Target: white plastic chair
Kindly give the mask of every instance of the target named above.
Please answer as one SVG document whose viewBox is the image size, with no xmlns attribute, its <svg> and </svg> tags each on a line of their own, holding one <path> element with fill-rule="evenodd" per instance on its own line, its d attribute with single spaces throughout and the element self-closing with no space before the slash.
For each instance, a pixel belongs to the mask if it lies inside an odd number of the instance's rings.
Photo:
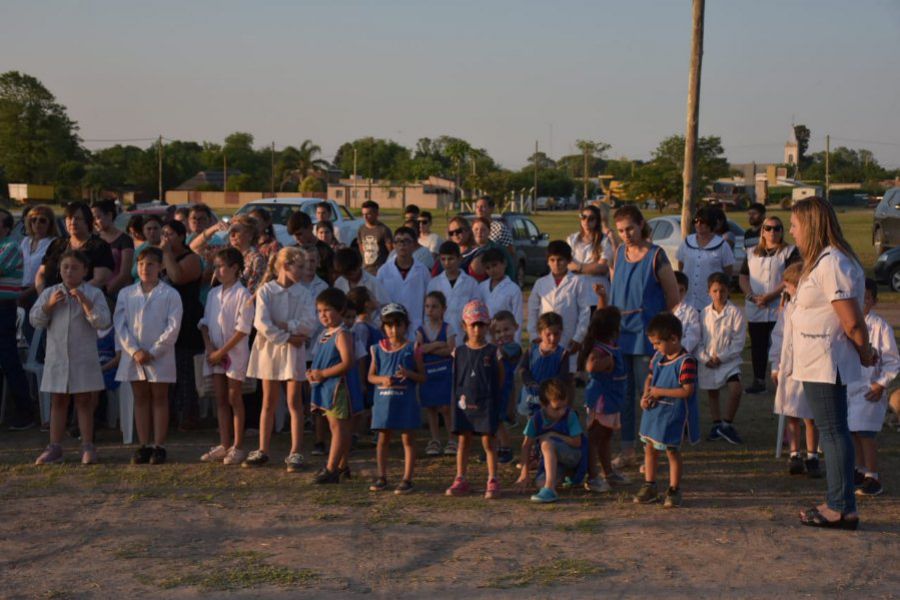
<svg viewBox="0 0 900 600">
<path fill-rule="evenodd" d="M 23 370 L 34 377 L 36 382 L 34 389 L 38 391 L 41 422 L 48 423 L 50 419 L 51 394 L 39 391 L 40 389 L 44 365 L 37 360 L 38 349 L 45 331 L 43 328 L 36 328 L 28 349 L 27 357 L 23 366 Z"/>
</svg>

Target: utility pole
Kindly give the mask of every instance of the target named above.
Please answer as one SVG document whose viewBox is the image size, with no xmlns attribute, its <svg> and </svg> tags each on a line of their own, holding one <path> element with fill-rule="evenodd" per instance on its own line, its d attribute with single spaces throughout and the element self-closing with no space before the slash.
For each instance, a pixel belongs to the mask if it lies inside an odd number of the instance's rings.
<svg viewBox="0 0 900 600">
<path fill-rule="evenodd" d="M 275 190 L 275 145 L 274 140 L 271 144 L 271 178 L 270 193 L 274 198 Z"/>
<path fill-rule="evenodd" d="M 352 195 L 352 200 L 355 201 L 357 196 L 357 149 L 355 145 L 353 147 L 353 172 Z M 346 205 L 348 207 L 352 206 L 352 202 L 348 202 Z"/>
<path fill-rule="evenodd" d="M 227 156 L 223 150 L 223 193 L 227 191 Z"/>
<path fill-rule="evenodd" d="M 694 209 L 696 152 L 699 116 L 699 100 L 701 76 L 701 67 L 703 50 L 704 16 L 705 0 L 693 0 L 692 18 L 693 22 L 691 57 L 687 106 L 684 159 L 681 227 L 682 239 L 689 235 Z"/>
<path fill-rule="evenodd" d="M 588 145 L 586 144 L 584 145 L 583 168 L 583 194 L 579 210 L 583 210 L 583 209 L 587 202 L 588 192 Z"/>
<path fill-rule="evenodd" d="M 531 208 L 533 212 L 536 207 L 536 202 L 538 191 L 538 140 L 535 140 L 534 163 L 534 183 L 532 201 L 532 206 Z"/>
<path fill-rule="evenodd" d="M 826 134 L 826 138 L 825 161 L 825 200 L 830 202 L 830 135 Z"/>
<path fill-rule="evenodd" d="M 162 167 L 163 163 L 162 146 L 162 137 L 163 136 L 159 135 L 157 143 L 158 159 L 158 199 L 161 203 L 163 200 L 163 186 Z"/>
</svg>

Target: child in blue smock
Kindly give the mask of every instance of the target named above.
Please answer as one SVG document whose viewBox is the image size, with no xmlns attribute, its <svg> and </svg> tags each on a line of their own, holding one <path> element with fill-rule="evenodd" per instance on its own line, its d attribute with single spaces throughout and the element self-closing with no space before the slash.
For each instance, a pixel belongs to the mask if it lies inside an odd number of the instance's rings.
<svg viewBox="0 0 900 600">
<path fill-rule="evenodd" d="M 498 453 L 498 462 L 504 464 L 512 461 L 511 441 L 509 432 L 506 425 L 515 425 L 515 415 L 514 406 L 510 401 L 513 396 L 515 385 L 515 372 L 522 355 L 522 347 L 517 341 L 519 326 L 512 312 L 506 310 L 502 310 L 493 315 L 491 326 L 492 341 L 498 346 L 499 356 L 504 369 L 504 377 L 500 392 L 500 422 L 498 426 L 497 435 L 499 444 Z"/>
<path fill-rule="evenodd" d="M 346 308 L 346 295 L 336 288 L 327 288 L 316 297 L 316 307 L 319 320 L 323 328 L 318 338 L 311 366 L 306 375 L 310 385 L 312 410 L 324 412 L 331 434 L 330 449 L 326 465 L 318 472 L 314 480 L 315 484 L 326 484 L 339 483 L 342 476 L 349 477 L 348 459 L 351 440 L 351 416 L 363 409 L 363 401 L 358 372 L 355 368 L 355 361 L 352 334 L 343 324 L 343 314 Z"/>
<path fill-rule="evenodd" d="M 480 436 L 488 469 L 488 480 L 485 493 L 485 499 L 497 499 L 500 494 L 500 487 L 496 476 L 498 459 L 494 442 L 499 420 L 499 389 L 504 376 L 502 363 L 498 360 L 497 347 L 486 341 L 491 318 L 485 305 L 481 300 L 473 300 L 463 308 L 462 317 L 466 338 L 465 343 L 454 350 L 454 362 L 453 394 L 454 402 L 452 424 L 453 432 L 459 436 L 459 448 L 457 454 L 457 474 L 453 484 L 445 491 L 448 496 L 460 496 L 468 494 L 471 490 L 466 476 L 472 436 Z"/>
<path fill-rule="evenodd" d="M 533 341 L 523 354 L 518 368 L 522 381 L 522 387 L 518 407 L 519 414 L 530 415 L 540 407 L 539 396 L 539 385 L 547 380 L 556 377 L 570 381 L 569 356 L 565 348 L 560 344 L 563 334 L 563 318 L 555 312 L 546 312 L 538 318 L 537 328 L 539 339 Z"/>
<path fill-rule="evenodd" d="M 363 410 L 353 416 L 353 433 L 351 447 L 355 446 L 360 436 L 367 432 L 371 421 L 369 417 L 374 401 L 374 394 L 375 386 L 368 382 L 368 373 L 371 362 L 370 348 L 384 338 L 380 329 L 371 323 L 371 315 L 378 311 L 377 302 L 371 290 L 361 285 L 351 288 L 347 293 L 348 313 L 352 313 L 352 319 L 349 325 L 354 341 L 354 353 L 357 363 L 363 394 Z M 377 433 L 371 444 L 377 446 Z M 345 314 L 345 325 L 347 325 L 349 314 Z"/>
<path fill-rule="evenodd" d="M 542 459 L 544 480 L 541 489 L 531 497 L 532 502 L 545 503 L 555 502 L 559 499 L 556 490 L 557 483 L 564 471 L 577 469 L 587 462 L 584 447 L 583 430 L 576 412 L 571 408 L 570 399 L 569 382 L 560 378 L 553 378 L 541 383 L 540 396 L 541 407 L 531 415 L 525 429 L 522 447 L 520 476 L 515 485 L 521 491 L 525 491 L 529 477 L 529 460 L 533 450 L 538 447 Z"/>
<path fill-rule="evenodd" d="M 590 375 L 584 393 L 586 412 L 586 425 L 589 443 L 589 478 L 585 485 L 586 490 L 601 493 L 609 491 L 612 485 L 621 485 L 629 482 L 626 478 L 614 470 L 611 463 L 611 442 L 615 431 L 621 428 L 620 413 L 625 394 L 626 372 L 623 355 L 616 342 L 620 332 L 621 316 L 619 309 L 613 306 L 605 306 L 605 294 L 601 296 L 601 303 L 593 315 L 579 357 L 579 365 Z M 604 476 L 600 477 L 601 468 Z"/>
<path fill-rule="evenodd" d="M 426 294 L 424 305 L 425 320 L 416 332 L 416 347 L 423 353 L 426 379 L 419 387 L 419 403 L 426 411 L 431 439 L 426 447 L 426 456 L 456 455 L 457 445 L 449 431 L 452 381 L 452 353 L 456 343 L 454 329 L 444 321 L 444 315 L 447 307 L 446 298 L 441 291 L 432 291 Z M 448 439 L 446 446 L 442 447 L 439 437 L 439 415 L 443 417 Z"/>
<path fill-rule="evenodd" d="M 683 464 L 680 447 L 686 432 L 692 444 L 699 441 L 699 422 L 696 392 L 697 380 L 697 360 L 681 346 L 682 324 L 672 313 L 660 313 L 651 319 L 647 328 L 647 335 L 656 352 L 650 361 L 650 373 L 646 381 L 641 404 L 643 411 L 640 427 L 640 437 L 645 445 L 645 457 L 644 468 L 645 482 L 634 499 L 635 503 L 651 503 L 659 500 L 656 478 L 659 452 L 665 451 L 669 462 L 669 486 L 665 494 L 664 508 L 672 508 L 680 506 L 682 498 L 680 483 L 683 469 Z"/>
<path fill-rule="evenodd" d="M 414 352 L 413 344 L 408 341 L 409 316 L 405 308 L 398 303 L 390 303 L 381 310 L 381 318 L 385 339 L 370 348 L 372 359 L 368 376 L 369 383 L 376 385 L 371 427 L 379 432 L 376 459 L 378 476 L 369 489 L 374 492 L 387 490 L 387 458 L 391 434 L 395 431 L 400 431 L 404 450 L 404 473 L 402 481 L 394 490 L 395 494 L 405 494 L 414 490 L 412 481 L 415 459 L 414 430 L 421 426 L 420 408 L 417 398 L 416 383 L 425 382 L 424 366 L 421 353 Z"/>
</svg>

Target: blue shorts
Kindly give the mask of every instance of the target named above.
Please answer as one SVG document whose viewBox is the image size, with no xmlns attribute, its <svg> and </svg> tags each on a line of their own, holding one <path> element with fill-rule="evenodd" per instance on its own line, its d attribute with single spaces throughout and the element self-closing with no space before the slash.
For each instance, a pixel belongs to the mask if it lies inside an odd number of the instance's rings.
<svg viewBox="0 0 900 600">
<path fill-rule="evenodd" d="M 557 438 L 553 438 L 552 441 L 556 451 L 558 465 L 564 468 L 576 468 L 580 464 L 582 451 L 581 448 L 576 448 L 569 445 L 563 441 Z"/>
</svg>

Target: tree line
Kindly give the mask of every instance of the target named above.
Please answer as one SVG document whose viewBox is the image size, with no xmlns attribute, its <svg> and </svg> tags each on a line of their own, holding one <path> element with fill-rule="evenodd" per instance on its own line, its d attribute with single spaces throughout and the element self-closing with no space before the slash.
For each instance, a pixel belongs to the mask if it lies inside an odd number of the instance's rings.
<svg viewBox="0 0 900 600">
<path fill-rule="evenodd" d="M 287 147 L 258 146 L 251 132 L 233 132 L 220 143 L 174 140 L 148 141 L 144 146 L 118 144 L 97 150 L 85 149 L 76 123 L 42 82 L 29 75 L 11 70 L 0 75 L 0 197 L 7 194 L 7 182 L 54 184 L 58 200 L 67 200 L 106 191 L 137 191 L 156 197 L 161 159 L 163 189 L 173 189 L 200 171 L 228 171 L 226 191 L 266 191 L 309 192 L 324 191 L 323 171 L 338 168 L 346 178 L 355 172 L 359 177 L 390 181 L 398 185 L 437 176 L 456 181 L 466 195 L 480 193 L 500 199 L 517 192 L 531 193 L 537 171 L 538 196 L 583 197 L 585 168 L 589 179 L 588 196 L 596 194 L 595 178 L 604 173 L 624 183 L 627 196 L 677 202 L 681 197 L 684 138 L 676 134 L 663 139 L 647 161 L 609 158 L 610 145 L 597 140 L 577 140 L 578 153 L 553 159 L 542 152 L 530 153 L 519 170 L 503 168 L 484 150 L 461 138 L 446 135 L 420 138 L 413 149 L 389 139 L 364 137 L 341 144 L 333 158 L 324 158 L 321 147 L 309 139 Z M 878 180 L 892 175 L 878 164 L 870 151 L 838 147 L 830 154 L 832 182 Z M 696 190 L 701 190 L 730 171 L 719 136 L 708 136 L 699 140 Z M 796 130 L 800 147 L 800 169 L 804 178 L 824 179 L 824 153 L 806 154 L 810 130 L 801 125 Z M 216 190 L 211 183 L 199 189 Z"/>
</svg>

